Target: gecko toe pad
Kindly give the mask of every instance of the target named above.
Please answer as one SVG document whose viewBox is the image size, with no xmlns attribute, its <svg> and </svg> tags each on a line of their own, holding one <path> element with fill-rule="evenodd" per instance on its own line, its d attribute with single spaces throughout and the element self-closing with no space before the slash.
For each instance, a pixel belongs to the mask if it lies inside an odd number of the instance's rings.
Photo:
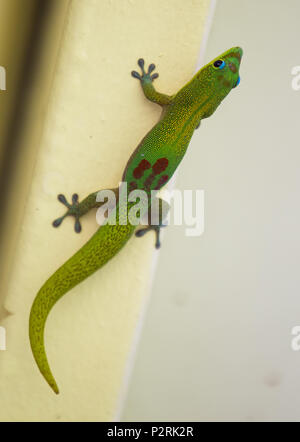
<svg viewBox="0 0 300 442">
<path fill-rule="evenodd" d="M 161 228 L 163 228 L 167 226 L 163 224 L 159 224 L 161 225 L 150 225 L 144 228 L 140 229 L 135 232 L 135 236 L 138 237 L 142 237 L 147 233 L 151 231 L 154 231 L 156 235 L 156 237 L 155 248 L 158 249 L 161 247 L 160 236 L 160 232 Z"/>
<path fill-rule="evenodd" d="M 82 229 L 81 224 L 79 220 L 80 216 L 79 205 L 79 199 L 78 194 L 73 194 L 72 197 L 72 204 L 69 203 L 66 198 L 63 194 L 59 194 L 58 199 L 63 205 L 67 207 L 67 212 L 62 216 L 53 221 L 52 225 L 56 228 L 60 226 L 65 217 L 70 216 L 76 217 L 75 218 L 75 220 L 74 229 L 76 233 L 80 233 Z"/>
<path fill-rule="evenodd" d="M 141 69 L 142 73 L 143 74 L 141 74 L 136 71 L 132 71 L 131 74 L 133 77 L 138 79 L 141 81 L 151 81 L 151 82 L 159 76 L 158 73 L 154 73 L 152 76 L 151 74 L 155 69 L 156 68 L 155 64 L 151 63 L 148 68 L 148 70 L 146 73 L 145 68 L 145 63 L 143 58 L 141 58 L 138 60 L 138 64 Z"/>
</svg>

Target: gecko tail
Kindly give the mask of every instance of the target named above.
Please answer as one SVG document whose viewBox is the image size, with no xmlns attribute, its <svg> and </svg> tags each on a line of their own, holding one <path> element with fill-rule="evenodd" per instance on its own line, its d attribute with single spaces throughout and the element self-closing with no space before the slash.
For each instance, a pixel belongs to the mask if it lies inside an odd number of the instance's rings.
<svg viewBox="0 0 300 442">
<path fill-rule="evenodd" d="M 41 289 L 38 293 L 32 306 L 30 314 L 29 323 L 29 335 L 31 347 L 34 358 L 41 373 L 44 378 L 49 385 L 56 394 L 59 394 L 59 389 L 50 368 L 46 354 L 45 350 L 44 341 L 44 334 L 45 324 L 48 314 L 45 308 L 45 304 L 44 300 L 45 294 L 45 287 L 46 283 Z"/>
<path fill-rule="evenodd" d="M 135 227 L 130 224 L 124 225 L 114 225 L 106 224 L 98 229 L 98 230 L 85 245 L 58 269 L 45 283 L 39 291 L 33 303 L 30 314 L 29 323 L 29 335 L 31 348 L 34 358 L 41 373 L 49 385 L 56 394 L 59 394 L 59 389 L 50 368 L 47 358 L 44 343 L 44 331 L 47 318 L 52 308 L 59 299 L 72 288 L 77 285 L 101 267 L 113 257 L 125 244 L 134 232 Z"/>
</svg>

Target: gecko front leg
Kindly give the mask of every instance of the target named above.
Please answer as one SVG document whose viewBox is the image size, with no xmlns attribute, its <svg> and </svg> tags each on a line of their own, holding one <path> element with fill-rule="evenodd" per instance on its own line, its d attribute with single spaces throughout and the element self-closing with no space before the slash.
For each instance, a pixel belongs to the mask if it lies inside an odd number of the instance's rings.
<svg viewBox="0 0 300 442">
<path fill-rule="evenodd" d="M 140 80 L 143 91 L 147 99 L 153 102 L 158 104 L 163 107 L 171 104 L 173 97 L 168 95 L 157 92 L 153 85 L 154 79 L 158 78 L 159 74 L 157 73 L 151 74 L 155 69 L 155 64 L 150 64 L 148 68 L 148 72 L 145 71 L 144 66 L 144 59 L 140 58 L 138 62 L 139 67 L 141 68 L 142 74 L 137 73 L 139 72 L 133 71 L 131 72 L 132 76 Z"/>
</svg>

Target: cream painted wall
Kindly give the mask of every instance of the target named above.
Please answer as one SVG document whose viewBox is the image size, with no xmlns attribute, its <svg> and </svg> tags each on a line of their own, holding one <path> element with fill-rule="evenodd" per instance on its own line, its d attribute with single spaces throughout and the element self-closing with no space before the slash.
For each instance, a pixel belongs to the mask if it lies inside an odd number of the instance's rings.
<svg viewBox="0 0 300 442">
<path fill-rule="evenodd" d="M 292 67 L 300 65 L 299 43 L 300 37 L 299 19 L 300 5 L 298 0 L 219 0 L 205 56 L 206 62 L 233 45 L 242 45 L 244 52 L 241 69 L 241 84 L 224 102 L 214 115 L 203 123 L 196 133 L 178 174 L 177 187 L 181 189 L 205 189 L 205 233 L 196 239 L 184 236 L 184 227 L 171 226 L 166 229 L 156 275 L 122 419 L 126 421 L 161 420 L 171 421 L 234 420 L 241 421 L 266 420 L 300 420 L 300 353 L 291 350 L 292 328 L 300 324 L 300 221 L 299 198 L 300 181 L 299 116 L 300 92 L 292 89 Z"/>
<path fill-rule="evenodd" d="M 139 0 L 123 1 L 73 0 L 68 13 L 48 106 L 44 111 L 44 122 L 33 180 L 26 206 L 4 308 L 12 313 L 1 325 L 7 328 L 7 351 L 0 351 L 0 420 L 68 420 L 112 420 L 118 411 L 125 380 L 126 364 L 134 342 L 133 338 L 148 290 L 153 250 L 153 239 L 150 235 L 142 240 L 132 239 L 124 250 L 103 269 L 66 295 L 55 307 L 48 320 L 46 332 L 46 345 L 50 363 L 61 390 L 59 397 L 53 394 L 37 370 L 29 346 L 27 329 L 30 307 L 36 293 L 48 276 L 89 238 L 96 227 L 94 213 L 83 220 L 83 231 L 81 235 L 74 234 L 72 220 L 68 219 L 58 230 L 52 228 L 51 221 L 64 211 L 55 196 L 62 191 L 69 197 L 76 191 L 82 197 L 92 191 L 117 185 L 130 154 L 145 133 L 160 115 L 160 109 L 145 100 L 137 82 L 130 76 L 130 71 L 136 67 L 136 60 L 143 55 L 148 63 L 155 62 L 161 75 L 157 84 L 160 89 L 172 93 L 193 74 L 209 4 L 208 0 L 187 0 L 183 3 L 179 0 Z"/>
</svg>

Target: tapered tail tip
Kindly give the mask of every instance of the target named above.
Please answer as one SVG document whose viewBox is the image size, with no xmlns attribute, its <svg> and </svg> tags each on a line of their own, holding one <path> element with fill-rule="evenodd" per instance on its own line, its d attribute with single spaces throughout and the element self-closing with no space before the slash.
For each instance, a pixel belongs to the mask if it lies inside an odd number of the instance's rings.
<svg viewBox="0 0 300 442">
<path fill-rule="evenodd" d="M 54 383 L 49 383 L 49 384 L 51 388 L 54 392 L 54 393 L 58 395 L 59 394 L 59 390 L 57 385 L 54 381 Z"/>
</svg>

